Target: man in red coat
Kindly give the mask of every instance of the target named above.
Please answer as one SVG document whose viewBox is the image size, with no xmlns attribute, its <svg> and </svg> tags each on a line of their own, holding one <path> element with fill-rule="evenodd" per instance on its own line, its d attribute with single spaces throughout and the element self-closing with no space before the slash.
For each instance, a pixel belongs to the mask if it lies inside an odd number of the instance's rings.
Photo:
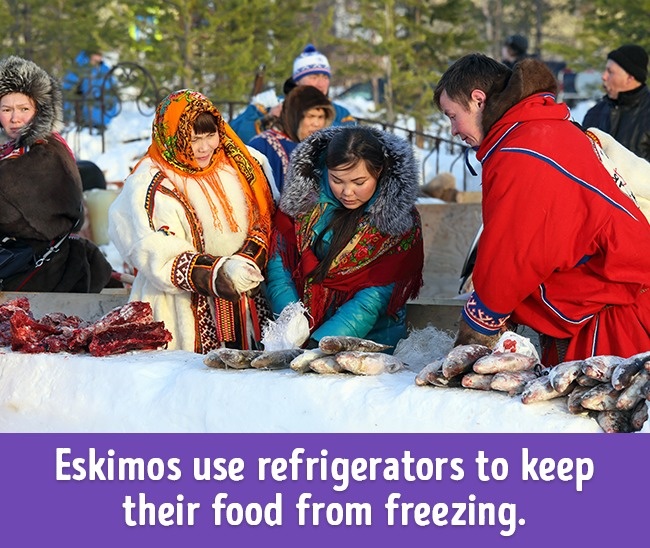
<svg viewBox="0 0 650 548">
<path fill-rule="evenodd" d="M 555 101 L 557 81 L 543 63 L 532 58 L 521 61 L 512 70 L 482 54 L 470 54 L 458 60 L 444 73 L 434 92 L 435 103 L 451 121 L 452 132 L 477 150 L 477 157 L 482 165 L 482 210 L 484 227 L 473 273 L 474 289 L 463 311 L 456 344 L 475 342 L 492 345 L 509 322 L 527 325 L 540 334 L 545 366 L 595 355 L 609 354 L 627 357 L 650 349 L 650 226 L 621 180 L 615 180 L 599 159 L 594 142 L 571 121 L 568 107 Z"/>
</svg>

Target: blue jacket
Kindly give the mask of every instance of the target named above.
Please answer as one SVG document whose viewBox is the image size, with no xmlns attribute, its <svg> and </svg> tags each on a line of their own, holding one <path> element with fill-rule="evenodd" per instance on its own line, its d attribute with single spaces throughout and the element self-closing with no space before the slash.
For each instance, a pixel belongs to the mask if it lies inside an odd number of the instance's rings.
<svg viewBox="0 0 650 548">
<path fill-rule="evenodd" d="M 282 192 L 285 174 L 288 168 L 290 156 L 292 152 L 296 147 L 298 143 L 292 140 L 285 134 L 277 130 L 269 129 L 258 135 L 249 141 L 248 145 L 263 153 L 267 158 L 271 167 L 274 177 L 276 186 L 279 192 Z"/>
<path fill-rule="evenodd" d="M 105 83 L 106 76 L 111 69 L 103 60 L 97 65 L 91 65 L 89 53 L 82 51 L 77 56 L 75 60 L 78 70 L 68 72 L 63 79 L 62 87 L 67 97 L 74 97 L 75 100 L 69 100 L 64 103 L 64 110 L 66 119 L 73 120 L 83 126 L 101 128 L 106 127 L 109 123 L 118 113 L 119 107 L 116 92 L 115 83 L 111 76 Z M 104 89 L 104 113 L 102 110 L 100 101 L 102 93 L 102 85 Z"/>
</svg>

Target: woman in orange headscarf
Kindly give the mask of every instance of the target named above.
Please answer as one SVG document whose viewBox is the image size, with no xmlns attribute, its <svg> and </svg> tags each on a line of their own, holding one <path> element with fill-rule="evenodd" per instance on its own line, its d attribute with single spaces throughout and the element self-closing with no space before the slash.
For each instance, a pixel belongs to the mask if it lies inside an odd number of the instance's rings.
<svg viewBox="0 0 650 548">
<path fill-rule="evenodd" d="M 108 233 L 125 261 L 138 271 L 129 298 L 150 302 L 156 321 L 163 321 L 174 337 L 169 348 L 205 353 L 217 347 L 254 348 L 260 339 L 260 316 L 254 292 L 262 279 L 261 271 L 266 265 L 273 203 L 271 192 L 272 177 L 265 158 L 242 143 L 209 99 L 197 91 L 186 89 L 169 94 L 158 106 L 153 124 L 151 146 L 125 181 L 123 190 L 110 208 Z"/>
</svg>

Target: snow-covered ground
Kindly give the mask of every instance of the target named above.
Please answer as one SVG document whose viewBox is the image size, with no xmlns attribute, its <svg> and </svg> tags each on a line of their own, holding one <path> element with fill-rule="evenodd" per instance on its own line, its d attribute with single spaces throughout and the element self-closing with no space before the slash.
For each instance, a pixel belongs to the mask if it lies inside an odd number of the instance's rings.
<svg viewBox="0 0 650 548">
<path fill-rule="evenodd" d="M 565 399 L 524 405 L 518 396 L 453 388 L 418 387 L 414 381 L 416 372 L 426 363 L 442 355 L 452 347 L 450 335 L 427 327 L 428 347 L 400 351 L 411 368 L 397 373 L 374 376 L 299 374 L 293 371 L 219 370 L 208 368 L 200 355 L 178 351 L 133 352 L 122 355 L 98 358 L 86 355 L 14 353 L 7 348 L 0 350 L 0 431 L 9 432 L 595 432 L 602 431 L 592 418 L 568 414 Z M 125 104 L 122 114 L 112 122 L 105 136 L 105 150 L 102 154 L 101 138 L 84 130 L 65 134 L 79 159 L 92 160 L 103 169 L 109 182 L 122 181 L 149 144 L 151 116 L 143 116 Z M 580 122 L 587 105 L 579 105 L 580 109 L 573 117 Z"/>
</svg>

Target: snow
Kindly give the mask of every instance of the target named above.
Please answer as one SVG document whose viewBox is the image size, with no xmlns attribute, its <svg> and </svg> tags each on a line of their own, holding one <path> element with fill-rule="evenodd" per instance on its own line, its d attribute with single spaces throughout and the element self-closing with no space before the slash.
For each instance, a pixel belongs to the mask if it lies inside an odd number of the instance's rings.
<svg viewBox="0 0 650 548">
<path fill-rule="evenodd" d="M 0 347 L 0 432 L 230 432 L 265 433 L 269 432 L 316 433 L 330 432 L 411 433 L 432 432 L 515 433 L 602 432 L 595 421 L 589 417 L 572 415 L 567 411 L 565 399 L 524 405 L 519 396 L 457 388 L 420 387 L 414 383 L 416 372 L 428 362 L 445 354 L 451 347 L 451 336 L 430 326 L 412 334 L 395 352 L 411 367 L 398 373 L 373 376 L 299 374 L 289 369 L 276 371 L 211 369 L 203 363 L 203 356 L 183 351 L 141 351 L 99 358 L 81 354 L 24 354 Z M 105 136 L 105 153 L 101 147 L 101 138 L 84 130 L 68 132 L 66 136 L 79 158 L 93 160 L 104 170 L 109 182 L 122 181 L 148 146 L 151 116 L 143 116 L 126 105 L 122 114 L 112 122 Z M 108 255 L 115 253 L 110 246 L 104 246 Z"/>
</svg>

